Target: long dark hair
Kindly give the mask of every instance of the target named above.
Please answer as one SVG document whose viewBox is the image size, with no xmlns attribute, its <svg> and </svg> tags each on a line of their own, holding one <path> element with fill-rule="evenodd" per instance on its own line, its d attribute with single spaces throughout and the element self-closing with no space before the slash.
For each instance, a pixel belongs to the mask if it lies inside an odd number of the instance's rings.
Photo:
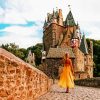
<svg viewBox="0 0 100 100">
<path fill-rule="evenodd" d="M 64 59 L 67 60 L 68 57 L 69 59 L 69 53 L 65 53 Z"/>
</svg>

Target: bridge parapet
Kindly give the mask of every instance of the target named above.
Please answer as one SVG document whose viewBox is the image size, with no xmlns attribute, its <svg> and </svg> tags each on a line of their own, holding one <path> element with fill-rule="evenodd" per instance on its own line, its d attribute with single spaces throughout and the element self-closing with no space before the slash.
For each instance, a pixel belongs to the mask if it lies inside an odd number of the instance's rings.
<svg viewBox="0 0 100 100">
<path fill-rule="evenodd" d="M 30 65 L 12 54 L 5 50 L 1 48 L 0 49 L 0 100 L 36 100 L 34 99 L 45 93 L 48 91 L 52 83 L 52 81 L 41 71 Z"/>
</svg>

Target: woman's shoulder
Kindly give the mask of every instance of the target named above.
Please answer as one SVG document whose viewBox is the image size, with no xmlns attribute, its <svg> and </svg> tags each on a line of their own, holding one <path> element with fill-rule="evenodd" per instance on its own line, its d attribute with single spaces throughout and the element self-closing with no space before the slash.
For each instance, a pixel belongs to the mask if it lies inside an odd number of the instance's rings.
<svg viewBox="0 0 100 100">
<path fill-rule="evenodd" d="M 71 59 L 69 58 L 68 57 L 67 62 L 71 63 Z"/>
<path fill-rule="evenodd" d="M 67 58 L 67 61 L 71 61 L 71 59 L 69 58 Z"/>
</svg>

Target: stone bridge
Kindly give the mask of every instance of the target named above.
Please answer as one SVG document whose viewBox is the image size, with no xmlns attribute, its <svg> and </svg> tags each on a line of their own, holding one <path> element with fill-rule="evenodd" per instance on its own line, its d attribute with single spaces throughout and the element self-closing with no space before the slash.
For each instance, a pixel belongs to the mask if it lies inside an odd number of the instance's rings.
<svg viewBox="0 0 100 100">
<path fill-rule="evenodd" d="M 0 49 L 0 100 L 100 100 L 100 88 L 85 87 L 81 86 L 75 86 L 75 89 L 70 89 L 70 93 L 65 93 L 65 89 L 61 88 L 56 84 L 59 82 L 55 81 L 55 84 L 52 84 L 52 80 L 49 79 L 44 73 L 32 66 L 26 63 L 12 54 L 5 50 L 1 48 Z"/>
<path fill-rule="evenodd" d="M 87 87 L 81 86 L 75 86 L 75 88 L 74 89 L 70 89 L 70 92 L 69 93 L 65 93 L 65 89 L 61 88 L 57 85 L 57 83 L 53 84 L 50 90 L 47 94 L 44 95 L 39 97 L 37 100 L 100 100 L 100 88 Z"/>
</svg>

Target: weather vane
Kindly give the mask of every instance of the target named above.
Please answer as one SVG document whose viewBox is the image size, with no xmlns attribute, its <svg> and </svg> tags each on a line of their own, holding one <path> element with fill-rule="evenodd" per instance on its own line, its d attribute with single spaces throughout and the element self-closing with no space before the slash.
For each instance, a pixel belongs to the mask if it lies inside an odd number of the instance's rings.
<svg viewBox="0 0 100 100">
<path fill-rule="evenodd" d="M 71 5 L 68 5 L 70 12 L 71 10 Z"/>
</svg>

